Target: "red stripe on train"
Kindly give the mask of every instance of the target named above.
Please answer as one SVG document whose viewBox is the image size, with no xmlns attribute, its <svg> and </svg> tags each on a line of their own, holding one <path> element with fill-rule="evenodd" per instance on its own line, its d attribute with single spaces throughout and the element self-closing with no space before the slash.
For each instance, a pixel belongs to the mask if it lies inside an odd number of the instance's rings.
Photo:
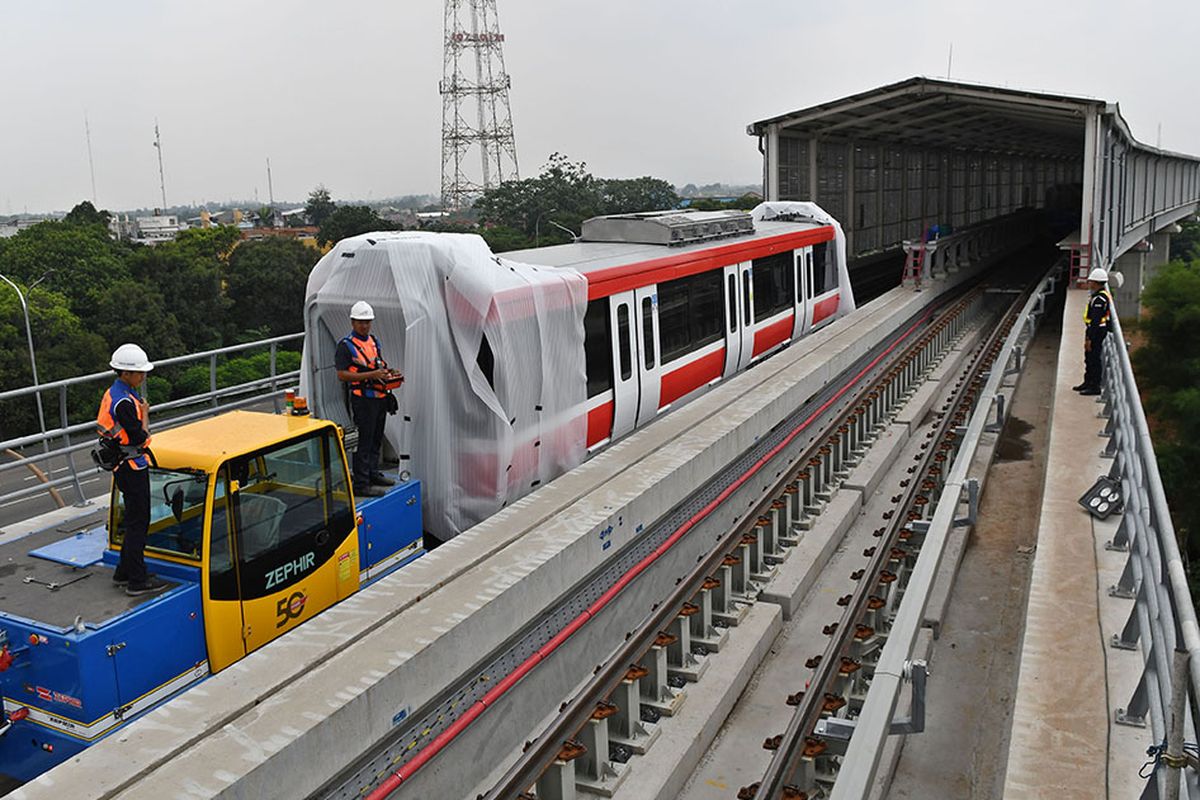
<svg viewBox="0 0 1200 800">
<path fill-rule="evenodd" d="M 705 250 L 673 255 L 636 263 L 587 272 L 589 300 L 606 297 L 616 293 L 676 279 L 793 249 L 809 246 L 835 238 L 832 227 L 825 226 L 787 234 L 726 245 Z"/>
<path fill-rule="evenodd" d="M 660 388 L 660 408 L 669 404 L 721 376 L 724 368 L 725 348 L 721 349 L 699 358 L 663 375 Z"/>
<path fill-rule="evenodd" d="M 829 297 L 820 301 L 815 304 L 813 310 L 813 323 L 814 325 L 836 313 L 839 306 L 839 293 L 835 293 Z"/>
<path fill-rule="evenodd" d="M 753 355 L 757 356 L 790 338 L 792 334 L 794 325 L 794 312 L 782 319 L 756 331 L 754 337 Z"/>
<path fill-rule="evenodd" d="M 614 407 L 614 402 L 610 400 L 588 412 L 587 425 L 587 446 L 590 447 L 608 438 L 612 430 Z"/>
</svg>

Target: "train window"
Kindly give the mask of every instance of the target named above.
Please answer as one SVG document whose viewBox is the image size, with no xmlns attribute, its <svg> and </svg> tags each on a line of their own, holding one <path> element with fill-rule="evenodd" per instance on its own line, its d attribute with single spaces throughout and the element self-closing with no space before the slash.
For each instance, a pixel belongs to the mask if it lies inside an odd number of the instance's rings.
<svg viewBox="0 0 1200 800">
<path fill-rule="evenodd" d="M 659 320 L 662 363 L 667 363 L 691 350 L 691 333 L 689 328 L 690 304 L 690 279 L 685 278 L 662 283 L 658 285 L 659 306 Z"/>
<path fill-rule="evenodd" d="M 589 303 L 585 316 L 585 357 L 587 378 L 588 398 L 594 397 L 612 388 L 612 345 L 609 298 L 600 298 Z"/>
<path fill-rule="evenodd" d="M 722 311 L 722 294 L 721 271 L 715 270 L 689 277 L 689 310 L 691 348 L 694 350 L 721 339 L 722 335 L 721 315 Z M 661 329 L 661 304 L 660 306 L 660 331 Z"/>
<path fill-rule="evenodd" d="M 618 344 L 620 368 L 620 376 L 622 381 L 628 380 L 631 376 L 631 368 L 630 347 L 631 343 L 630 334 L 629 305 L 625 303 L 620 303 L 617 310 Z"/>
<path fill-rule="evenodd" d="M 658 284 L 658 307 L 661 348 L 661 362 L 665 364 L 722 338 L 722 274 L 718 269 Z M 729 311 L 736 317 L 736 302 L 734 300 Z"/>
<path fill-rule="evenodd" d="M 792 264 L 793 256 L 791 251 L 787 251 L 753 261 L 753 278 L 756 320 L 761 320 L 790 309 L 794 302 L 794 277 Z"/>
<path fill-rule="evenodd" d="M 655 341 L 653 325 L 653 300 L 649 297 L 644 297 L 642 301 L 642 316 L 644 343 L 643 349 L 645 369 L 649 370 L 655 367 Z"/>
<path fill-rule="evenodd" d="M 495 391 L 495 386 L 494 373 L 495 361 L 493 352 L 486 334 L 482 334 L 479 350 L 477 357 L 477 363 L 489 385 Z"/>
<path fill-rule="evenodd" d="M 231 479 L 238 481 L 239 489 L 233 496 L 241 600 L 270 596 L 307 577 L 329 559 L 353 529 L 354 517 L 349 501 L 344 464 L 330 431 L 325 430 L 262 452 L 232 460 L 228 466 Z M 286 564 L 297 568 L 280 571 Z"/>
<path fill-rule="evenodd" d="M 735 276 L 731 274 L 728 278 L 728 296 L 729 330 L 731 334 L 737 331 L 737 311 L 736 288 L 736 280 Z"/>
<path fill-rule="evenodd" d="M 823 242 L 813 246 L 813 286 L 810 296 L 818 296 L 837 287 L 837 281 L 835 248 L 833 242 Z"/>
</svg>

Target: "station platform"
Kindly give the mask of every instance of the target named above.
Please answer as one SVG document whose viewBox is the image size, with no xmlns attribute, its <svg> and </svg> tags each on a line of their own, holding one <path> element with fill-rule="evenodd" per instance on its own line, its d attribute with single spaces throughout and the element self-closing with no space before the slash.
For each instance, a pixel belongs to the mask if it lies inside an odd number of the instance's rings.
<svg viewBox="0 0 1200 800">
<path fill-rule="evenodd" d="M 1118 582 L 1127 554 L 1106 549 L 1117 530 L 1119 514 L 1100 522 L 1087 513 L 1077 502 L 1099 477 L 1108 473 L 1112 462 L 1102 456 L 1104 422 L 1098 397 L 1082 396 L 1071 389 L 1083 379 L 1082 317 L 1088 291 L 1073 289 L 1067 291 L 1053 391 L 1045 474 L 1023 639 L 1020 649 L 1017 681 L 1003 798 L 1137 798 L 1146 782 L 1137 775 L 1152 739 L 1149 729 L 1115 724 L 1115 710 L 1127 704 L 1138 682 L 1143 657 L 1140 651 L 1119 650 L 1109 644 L 1125 623 L 1133 601 L 1110 596 L 1109 588 Z"/>
</svg>

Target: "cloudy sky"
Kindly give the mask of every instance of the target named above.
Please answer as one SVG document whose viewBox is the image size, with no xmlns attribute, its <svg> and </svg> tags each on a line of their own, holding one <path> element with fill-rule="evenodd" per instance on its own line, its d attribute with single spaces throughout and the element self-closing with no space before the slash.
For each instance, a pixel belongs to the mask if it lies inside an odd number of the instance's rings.
<svg viewBox="0 0 1200 800">
<path fill-rule="evenodd" d="M 757 182 L 761 163 L 746 123 L 916 75 L 944 76 L 953 42 L 952 78 L 1117 100 L 1136 137 L 1154 145 L 1160 123 L 1164 148 L 1200 154 L 1200 103 L 1194 91 L 1199 64 L 1200 3 L 1190 0 L 1138 4 L 1103 0 L 857 2 L 839 3 L 804 0 L 498 0 L 522 174 L 533 174 L 554 150 L 587 162 L 593 174 L 614 177 L 653 175 L 676 183 Z M 161 127 L 169 204 L 267 196 L 265 160 L 271 158 L 276 199 L 300 199 L 321 182 L 338 198 L 367 198 L 439 191 L 443 4 L 438 0 L 295 0 L 285 2 L 7 2 L 0 16 L 0 214 L 66 209 L 91 194 L 84 129 L 85 111 L 90 121 L 98 204 L 115 210 L 156 205 L 159 196 L 153 132 L 156 117 Z"/>
</svg>

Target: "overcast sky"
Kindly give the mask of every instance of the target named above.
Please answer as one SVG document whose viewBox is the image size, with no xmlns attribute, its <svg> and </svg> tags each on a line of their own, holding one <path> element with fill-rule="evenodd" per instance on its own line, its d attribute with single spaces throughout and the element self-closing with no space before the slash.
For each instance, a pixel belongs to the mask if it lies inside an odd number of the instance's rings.
<svg viewBox="0 0 1200 800">
<path fill-rule="evenodd" d="M 554 150 L 587 162 L 592 173 L 609 178 L 651 175 L 676 183 L 759 182 L 760 160 L 746 123 L 920 74 L 943 77 L 953 41 L 952 78 L 1116 100 L 1137 138 L 1152 145 L 1162 124 L 1162 147 L 1200 154 L 1200 101 L 1196 97 L 1200 3 L 1188 0 L 1139 4 L 1098 0 L 819 3 L 808 0 L 498 0 L 521 174 L 533 175 Z M 439 192 L 443 10 L 440 0 L 293 0 L 286 2 L 5 2 L 0 21 L 0 214 L 66 209 L 91 195 L 84 127 L 85 109 L 90 121 L 98 205 L 116 210 L 159 204 L 153 132 L 156 117 L 161 127 L 169 204 L 267 196 L 265 159 L 271 157 L 276 199 L 300 199 L 321 182 L 339 199 Z"/>
</svg>

